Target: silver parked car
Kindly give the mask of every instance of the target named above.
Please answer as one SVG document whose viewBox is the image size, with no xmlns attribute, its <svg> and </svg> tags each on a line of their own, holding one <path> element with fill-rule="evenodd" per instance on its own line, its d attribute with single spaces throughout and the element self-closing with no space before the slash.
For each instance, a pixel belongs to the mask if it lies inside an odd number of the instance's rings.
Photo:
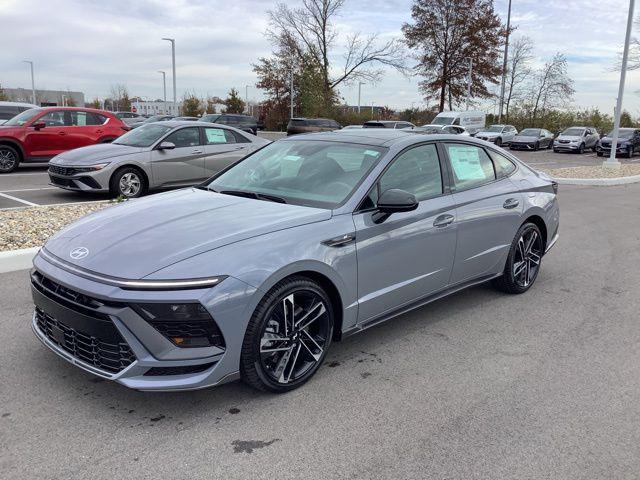
<svg viewBox="0 0 640 480">
<path fill-rule="evenodd" d="M 596 152 L 598 142 L 600 137 L 595 128 L 589 127 L 570 127 L 558 135 L 555 140 L 553 146 L 554 152 L 574 152 L 582 154 L 587 149 L 591 149 Z"/>
<path fill-rule="evenodd" d="M 31 279 L 35 309 L 32 326 L 37 337 L 58 355 L 89 372 L 139 390 L 179 390 L 203 388 L 240 378 L 256 388 L 277 392 L 292 390 L 310 379 L 324 361 L 331 343 L 472 285 L 490 281 L 504 293 L 525 293 L 537 279 L 543 257 L 558 239 L 559 213 L 555 183 L 503 150 L 469 137 L 415 134 L 398 130 L 365 130 L 295 136 L 272 143 L 199 186 L 118 204 L 84 218 L 50 238 L 35 258 Z"/>
<path fill-rule="evenodd" d="M 465 127 L 458 125 L 427 124 L 420 127 L 416 127 L 413 131 L 417 133 L 436 134 L 452 134 L 457 135 L 470 136 L 470 134 Z"/>
<path fill-rule="evenodd" d="M 51 184 L 65 189 L 86 192 L 109 192 L 115 196 L 119 195 L 130 198 L 142 195 L 148 190 L 192 185 L 199 183 L 270 142 L 231 127 L 202 122 L 186 121 L 166 121 L 142 125 L 108 144 L 93 145 L 65 152 L 53 158 L 49 163 L 49 175 Z"/>
<path fill-rule="evenodd" d="M 509 148 L 512 150 L 531 150 L 536 151 L 542 148 L 548 149 L 552 147 L 554 142 L 554 135 L 546 129 L 536 128 L 526 128 L 516 135 L 509 144 Z"/>
<path fill-rule="evenodd" d="M 490 127 L 480 131 L 476 134 L 476 138 L 494 143 L 498 146 L 508 145 L 518 133 L 517 129 L 511 125 L 491 125 Z"/>
</svg>

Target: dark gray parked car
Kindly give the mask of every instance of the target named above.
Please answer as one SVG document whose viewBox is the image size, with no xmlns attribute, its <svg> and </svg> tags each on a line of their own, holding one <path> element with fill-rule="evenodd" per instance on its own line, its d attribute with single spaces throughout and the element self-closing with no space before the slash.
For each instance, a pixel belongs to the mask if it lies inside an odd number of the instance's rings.
<svg viewBox="0 0 640 480">
<path fill-rule="evenodd" d="M 35 308 L 32 327 L 37 337 L 49 348 L 73 364 L 99 376 L 139 390 L 181 390 L 208 387 L 239 378 L 258 388 L 280 393 L 301 386 L 318 370 L 333 342 L 474 284 L 490 281 L 505 293 L 525 293 L 537 279 L 543 257 L 558 239 L 559 213 L 555 183 L 492 144 L 457 135 L 424 135 L 395 130 L 379 129 L 297 136 L 271 143 L 198 187 L 164 193 L 107 208 L 78 221 L 50 238 L 35 259 L 31 280 Z"/>
<path fill-rule="evenodd" d="M 509 145 L 510 150 L 531 150 L 536 151 L 542 148 L 547 149 L 552 147 L 554 142 L 554 135 L 546 129 L 534 128 L 525 128 L 513 138 Z"/>
</svg>

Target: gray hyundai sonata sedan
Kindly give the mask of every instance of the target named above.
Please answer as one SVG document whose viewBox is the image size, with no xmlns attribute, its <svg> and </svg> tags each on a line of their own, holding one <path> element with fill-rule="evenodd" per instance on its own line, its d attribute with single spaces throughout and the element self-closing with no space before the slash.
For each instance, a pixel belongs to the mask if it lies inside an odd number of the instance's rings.
<svg viewBox="0 0 640 480">
<path fill-rule="evenodd" d="M 172 188 L 197 184 L 256 150 L 271 142 L 231 127 L 203 122 L 171 120 L 143 125 L 123 135 L 111 143 L 93 145 L 68 151 L 54 157 L 49 163 L 49 176 L 52 185 L 69 190 L 84 192 L 109 192 L 114 196 L 133 198 L 141 196 L 149 190 Z"/>
<path fill-rule="evenodd" d="M 301 386 L 318 370 L 333 342 L 474 284 L 489 281 L 505 293 L 525 293 L 537 279 L 543 257 L 558 239 L 559 211 L 555 183 L 491 143 L 454 135 L 422 135 L 397 130 L 365 129 L 359 131 L 295 136 L 268 145 L 200 185 L 119 204 L 83 218 L 52 237 L 36 256 L 31 276 L 35 309 L 32 326 L 37 337 L 55 353 L 84 370 L 139 390 L 184 390 L 208 387 L 239 378 L 257 388 L 280 393 Z"/>
</svg>

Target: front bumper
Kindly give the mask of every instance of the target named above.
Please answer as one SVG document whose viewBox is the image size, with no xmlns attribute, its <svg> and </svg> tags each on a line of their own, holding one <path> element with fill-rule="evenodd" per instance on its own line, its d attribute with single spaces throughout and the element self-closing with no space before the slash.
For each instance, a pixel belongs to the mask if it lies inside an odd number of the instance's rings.
<svg viewBox="0 0 640 480">
<path fill-rule="evenodd" d="M 555 142 L 553 146 L 554 151 L 578 151 L 581 144 L 577 143 L 573 144 L 574 143 L 563 144 L 565 143 L 561 143 Z"/>
<path fill-rule="evenodd" d="M 601 145 L 597 145 L 596 148 L 596 152 L 606 155 L 609 155 L 611 152 L 611 145 L 607 145 L 605 146 Z M 627 154 L 630 148 L 626 145 L 618 145 L 616 149 L 616 155 L 621 154 Z"/>
<path fill-rule="evenodd" d="M 97 308 L 87 308 L 40 288 L 36 281 L 32 281 L 32 293 L 36 308 L 32 321 L 32 329 L 39 340 L 58 355 L 78 367 L 100 377 L 115 381 L 132 389 L 160 391 L 193 390 L 213 386 L 238 378 L 240 352 L 246 326 L 253 310 L 251 302 L 255 289 L 231 277 L 212 288 L 174 291 L 142 291 L 126 290 L 89 279 L 64 269 L 64 262 L 47 254 L 40 253 L 34 260 L 34 272 L 82 299 L 96 300 Z M 145 302 L 200 302 L 209 312 L 218 326 L 225 340 L 224 348 L 212 347 L 182 348 L 176 346 L 134 311 L 128 304 Z"/>
<path fill-rule="evenodd" d="M 96 192 L 107 192 L 109 189 L 110 169 L 108 168 L 94 172 L 90 172 L 74 173 L 72 167 L 65 167 L 57 166 L 50 166 L 48 170 L 50 185 L 69 190 L 77 191 Z"/>
<path fill-rule="evenodd" d="M 509 146 L 511 150 L 535 150 L 535 142 L 511 142 Z"/>
</svg>

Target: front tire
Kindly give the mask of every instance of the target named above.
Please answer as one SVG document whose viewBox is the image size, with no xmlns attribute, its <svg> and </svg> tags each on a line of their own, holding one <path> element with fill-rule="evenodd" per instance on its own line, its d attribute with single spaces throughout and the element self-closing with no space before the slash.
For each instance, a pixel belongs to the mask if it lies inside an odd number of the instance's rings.
<svg viewBox="0 0 640 480">
<path fill-rule="evenodd" d="M 502 146 L 502 139 L 499 137 L 498 137 L 495 142 L 495 145 L 499 147 Z"/>
<path fill-rule="evenodd" d="M 534 146 L 534 151 L 538 151 L 540 148 L 539 142 L 536 142 Z"/>
<path fill-rule="evenodd" d="M 578 150 L 578 154 L 582 154 L 584 153 L 585 147 L 584 143 L 581 143 Z"/>
<path fill-rule="evenodd" d="M 493 281 L 493 285 L 498 289 L 506 293 L 515 294 L 520 294 L 525 292 L 532 286 L 536 279 L 540 268 L 544 248 L 541 233 L 538 227 L 532 223 L 525 223 L 519 229 L 513 241 L 510 249 L 502 276 Z"/>
<path fill-rule="evenodd" d="M 321 286 L 306 277 L 294 276 L 279 282 L 263 297 L 253 314 L 247 328 L 243 342 L 240 364 L 240 371 L 242 380 L 256 389 L 278 393 L 286 392 L 301 386 L 313 376 L 322 364 L 330 346 L 333 333 L 334 317 L 333 307 L 328 296 Z"/>
<path fill-rule="evenodd" d="M 16 149 L 10 146 L 6 145 L 0 145 L 0 174 L 5 173 L 9 173 L 14 171 L 18 168 L 20 161 L 20 157 Z"/>
<path fill-rule="evenodd" d="M 113 174 L 110 180 L 110 192 L 113 196 L 117 197 L 121 196 L 125 198 L 135 198 L 139 197 L 145 193 L 147 188 L 145 177 L 139 169 L 132 167 L 126 167 L 118 170 Z"/>
</svg>

